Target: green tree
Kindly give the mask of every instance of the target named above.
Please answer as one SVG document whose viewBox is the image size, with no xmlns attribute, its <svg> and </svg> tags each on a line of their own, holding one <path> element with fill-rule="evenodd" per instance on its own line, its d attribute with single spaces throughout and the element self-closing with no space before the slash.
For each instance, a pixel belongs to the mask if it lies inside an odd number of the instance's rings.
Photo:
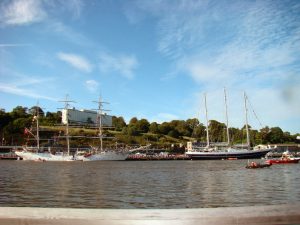
<svg viewBox="0 0 300 225">
<path fill-rule="evenodd" d="M 4 111 L 0 111 L 0 130 L 1 130 L 12 121 L 12 119 L 10 115 L 8 114 L 10 113 L 5 113 Z"/>
<path fill-rule="evenodd" d="M 206 137 L 206 127 L 202 124 L 200 124 L 196 126 L 193 130 L 192 135 L 191 137 L 199 139 L 203 142 Z"/>
<path fill-rule="evenodd" d="M 22 144 L 25 138 L 24 132 L 25 128 L 30 127 L 32 122 L 31 118 L 19 118 L 12 121 L 5 127 L 3 131 L 5 136 L 10 138 L 11 140 L 10 142 L 13 144 Z"/>
<path fill-rule="evenodd" d="M 131 136 L 135 136 L 139 135 L 139 131 L 137 130 L 136 126 L 129 126 L 127 129 L 127 134 Z"/>
<path fill-rule="evenodd" d="M 200 123 L 198 119 L 194 118 L 192 119 L 187 119 L 186 122 L 187 126 L 191 129 L 193 130 L 195 128 L 200 125 Z"/>
<path fill-rule="evenodd" d="M 283 134 L 284 142 L 285 142 L 289 143 L 294 141 L 292 140 L 297 138 L 293 138 L 293 136 L 289 133 L 291 132 L 284 132 Z"/>
<path fill-rule="evenodd" d="M 34 116 L 39 115 L 40 117 L 44 117 L 45 115 L 44 111 L 42 110 L 43 109 L 37 106 L 34 106 L 29 109 L 29 113 Z"/>
<path fill-rule="evenodd" d="M 171 131 L 169 130 L 173 130 L 172 129 L 169 123 L 165 122 L 161 124 L 158 126 L 159 133 L 162 134 L 166 135 Z"/>
<path fill-rule="evenodd" d="M 42 126 L 43 125 L 53 126 L 53 125 L 61 123 L 61 119 L 62 115 L 61 111 L 57 111 L 56 113 L 48 112 L 47 112 L 45 117 L 40 118 L 40 122 Z"/>
<path fill-rule="evenodd" d="M 20 118 L 24 118 L 28 117 L 27 110 L 28 112 L 28 108 L 27 107 L 17 106 L 17 108 L 16 106 L 10 114 L 10 116 L 14 119 Z"/>
<path fill-rule="evenodd" d="M 251 144 L 252 142 L 254 146 L 261 143 L 261 137 L 258 131 L 256 130 L 251 130 L 251 136 L 250 134 L 251 138 Z"/>
<path fill-rule="evenodd" d="M 130 121 L 128 125 L 130 126 L 131 125 L 136 125 L 136 124 L 138 121 L 139 120 L 135 117 L 133 117 Z"/>
<path fill-rule="evenodd" d="M 123 117 L 119 117 L 113 116 L 112 118 L 112 122 L 113 128 L 114 126 L 117 131 L 121 131 L 125 126 L 126 128 L 126 124 L 125 121 Z"/>
<path fill-rule="evenodd" d="M 135 124 L 136 127 L 139 132 L 143 133 L 147 133 L 149 130 L 150 123 L 145 119 L 140 119 L 142 120 L 137 121 Z"/>
<path fill-rule="evenodd" d="M 168 132 L 168 136 L 170 136 L 174 138 L 179 138 L 180 135 L 178 131 L 175 129 L 176 130 L 171 130 Z"/>
<path fill-rule="evenodd" d="M 270 128 L 267 126 L 261 129 L 260 130 L 260 134 L 262 142 L 260 143 L 265 144 L 270 143 L 270 133 L 269 135 L 270 131 Z"/>
<path fill-rule="evenodd" d="M 225 140 L 224 137 L 225 129 L 226 127 L 224 123 L 221 123 L 215 120 L 210 120 L 209 123 L 209 128 L 210 140 L 213 142 L 221 142 Z"/>
<path fill-rule="evenodd" d="M 270 129 L 269 138 L 270 136 L 270 142 L 274 144 L 277 143 L 283 143 L 284 139 L 284 134 L 281 128 L 277 127 L 274 127 Z"/>
<path fill-rule="evenodd" d="M 242 143 L 243 141 L 243 133 L 240 129 L 234 128 L 229 128 L 230 139 L 230 143 Z"/>
<path fill-rule="evenodd" d="M 192 133 L 193 130 L 187 122 L 183 121 L 178 121 L 177 124 L 178 125 L 174 128 L 177 130 L 178 134 L 182 136 L 186 136 L 190 137 Z"/>
<path fill-rule="evenodd" d="M 149 132 L 156 134 L 160 133 L 159 132 L 158 128 L 158 124 L 156 122 L 152 122 L 149 127 Z"/>
</svg>

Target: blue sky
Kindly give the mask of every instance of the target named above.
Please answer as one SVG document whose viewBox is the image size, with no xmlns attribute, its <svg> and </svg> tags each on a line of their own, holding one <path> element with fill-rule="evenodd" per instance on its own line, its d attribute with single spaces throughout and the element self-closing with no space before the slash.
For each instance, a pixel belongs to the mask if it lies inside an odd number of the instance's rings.
<svg viewBox="0 0 300 225">
<path fill-rule="evenodd" d="M 72 106 L 77 108 L 93 109 L 98 106 L 91 101 L 98 100 L 100 93 L 104 100 L 111 103 L 108 107 L 113 115 L 124 117 L 127 121 L 135 116 L 158 122 L 198 117 L 202 123 L 205 118 L 203 94 L 207 92 L 208 116 L 221 122 L 225 121 L 223 87 L 227 89 L 229 119 L 230 126 L 240 128 L 244 125 L 243 91 L 246 91 L 252 106 L 263 126 L 279 127 L 294 134 L 300 132 L 300 1 L 267 0 L 263 1 L 219 0 L 183 1 L 167 0 L 140 1 L 76 0 L 1 0 L 0 5 L 0 107 L 9 112 L 18 105 L 29 107 L 36 105 L 37 101 L 44 110 L 52 112 L 63 106 L 59 101 L 67 94 L 76 102 Z M 260 125 L 249 108 L 249 124 L 256 129 L 261 129 Z"/>
</svg>

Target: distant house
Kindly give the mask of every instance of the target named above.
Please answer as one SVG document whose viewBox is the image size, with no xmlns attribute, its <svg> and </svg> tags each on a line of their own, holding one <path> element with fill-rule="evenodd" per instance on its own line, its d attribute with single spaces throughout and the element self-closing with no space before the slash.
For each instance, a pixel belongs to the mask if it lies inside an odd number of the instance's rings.
<svg viewBox="0 0 300 225">
<path fill-rule="evenodd" d="M 67 123 L 67 118 L 69 121 L 69 123 L 74 124 L 92 124 L 96 125 L 99 124 L 99 120 L 98 115 L 96 111 L 81 109 L 83 110 L 78 110 L 74 108 L 70 109 L 63 109 L 62 112 L 62 123 L 65 124 Z M 112 126 L 112 116 L 104 114 L 102 114 L 101 117 L 102 126 Z"/>
</svg>

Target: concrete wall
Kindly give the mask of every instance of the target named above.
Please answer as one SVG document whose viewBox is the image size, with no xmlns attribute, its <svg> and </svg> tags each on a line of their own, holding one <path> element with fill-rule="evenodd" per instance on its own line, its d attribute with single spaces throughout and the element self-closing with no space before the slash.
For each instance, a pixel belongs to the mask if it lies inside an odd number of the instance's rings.
<svg viewBox="0 0 300 225">
<path fill-rule="evenodd" d="M 270 224 L 274 225 L 279 224 L 283 225 L 288 224 L 300 224 L 300 204 L 293 204 L 291 205 L 278 205 L 262 206 L 215 208 L 181 209 L 81 209 L 59 208 L 43 208 L 21 207 L 0 207 L 0 225 L 4 224 L 8 224 L 12 225 L 16 224 L 20 225 L 24 224 L 54 224 L 58 225 L 63 224 L 77 225 L 86 224 L 95 224 L 102 225 L 106 224 L 121 225 L 154 225 L 163 224 L 170 225 L 187 224 L 191 225 L 206 224 Z"/>
</svg>

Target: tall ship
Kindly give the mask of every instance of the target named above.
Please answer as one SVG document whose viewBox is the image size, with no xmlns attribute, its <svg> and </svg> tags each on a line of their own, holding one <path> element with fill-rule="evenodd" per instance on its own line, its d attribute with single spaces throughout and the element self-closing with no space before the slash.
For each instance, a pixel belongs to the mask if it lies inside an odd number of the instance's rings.
<svg viewBox="0 0 300 225">
<path fill-rule="evenodd" d="M 36 133 L 33 133 L 30 128 L 25 130 L 36 140 L 36 147 L 23 146 L 23 149 L 15 151 L 15 154 L 20 157 L 24 160 L 33 161 L 87 161 L 110 160 L 119 161 L 126 160 L 129 154 L 135 151 L 148 147 L 149 146 L 144 146 L 132 149 L 124 148 L 103 148 L 103 138 L 105 138 L 103 134 L 103 125 L 112 124 L 112 117 L 105 114 L 104 115 L 104 111 L 110 111 L 103 109 L 103 105 L 109 102 L 103 102 L 100 96 L 99 101 L 95 101 L 98 105 L 97 112 L 85 110 L 79 111 L 70 108 L 69 103 L 74 101 L 69 100 L 67 95 L 65 100 L 61 101 L 65 103 L 62 114 L 62 123 L 65 124 L 65 135 L 59 138 L 66 138 L 66 148 L 62 151 L 53 153 L 50 146 L 45 152 L 45 149 L 40 147 L 39 124 L 39 115 L 37 111 L 32 120 L 35 121 L 35 127 Z M 74 136 L 69 136 L 69 129 L 70 121 L 74 123 L 82 121 L 82 117 L 88 117 L 88 119 L 93 120 L 97 123 L 97 128 L 99 132 L 97 137 L 93 138 L 99 138 L 100 146 L 91 146 L 89 150 L 83 154 L 79 154 L 78 152 L 71 152 L 70 147 L 70 138 Z"/>
<path fill-rule="evenodd" d="M 101 96 L 100 96 L 99 100 L 94 102 L 98 104 L 97 115 L 98 127 L 99 131 L 98 136 L 99 136 L 100 146 L 94 147 L 92 147 L 92 150 L 90 154 L 85 155 L 85 160 L 90 161 L 106 160 L 110 160 L 119 161 L 126 160 L 129 155 L 133 152 L 149 147 L 149 145 L 131 149 L 125 148 L 117 148 L 119 147 L 113 148 L 104 148 L 103 145 L 103 138 L 105 138 L 103 134 L 103 117 L 105 116 L 104 111 L 110 111 L 103 108 L 104 104 L 110 104 L 107 102 L 102 101 Z"/>
<path fill-rule="evenodd" d="M 66 138 L 67 148 L 65 149 L 66 151 L 59 152 L 55 153 L 51 152 L 51 148 L 49 147 L 47 151 L 40 147 L 40 138 L 39 133 L 40 129 L 39 124 L 39 118 L 38 103 L 37 105 L 35 114 L 33 118 L 33 122 L 35 122 L 36 128 L 35 127 L 36 132 L 35 134 L 29 129 L 25 128 L 25 132 L 32 136 L 36 141 L 36 147 L 31 148 L 33 147 L 23 146 L 23 150 L 17 150 L 16 149 L 15 154 L 23 159 L 23 160 L 28 161 L 86 161 L 85 157 L 83 155 L 71 154 L 70 153 L 70 145 L 69 126 L 69 122 L 68 118 L 66 123 L 65 130 L 65 136 L 60 137 L 62 138 Z M 65 100 L 61 101 L 65 103 L 65 109 L 69 108 L 69 103 L 74 101 L 72 101 L 68 100 L 68 95 L 67 95 Z"/>
<path fill-rule="evenodd" d="M 244 91 L 244 101 L 246 126 L 247 144 L 238 146 L 238 147 L 230 145 L 230 139 L 228 123 L 227 101 L 226 91 L 224 87 L 224 96 L 225 104 L 227 136 L 227 143 L 223 144 L 224 143 L 210 143 L 209 137 L 207 105 L 206 102 L 206 94 L 204 94 L 205 107 L 206 117 L 206 138 L 207 142 L 206 145 L 202 145 L 202 146 L 197 143 L 189 142 L 187 144 L 187 150 L 185 154 L 192 160 L 213 160 L 234 159 L 252 159 L 261 158 L 265 156 L 269 152 L 275 149 L 270 147 L 271 146 L 260 145 L 251 149 L 250 144 L 250 138 L 248 124 L 248 118 L 247 97 Z"/>
<path fill-rule="evenodd" d="M 101 96 L 100 96 L 98 101 L 93 101 L 98 104 L 97 114 L 97 118 L 99 133 L 98 133 L 100 144 L 100 146 L 94 147 L 92 147 L 92 152 L 86 155 L 85 154 L 85 159 L 90 161 L 105 160 L 112 160 L 119 161 L 126 160 L 128 156 L 131 152 L 126 149 L 119 148 L 113 149 L 103 148 L 103 137 L 104 139 L 103 130 L 103 121 L 104 111 L 110 111 L 103 108 L 104 103 L 105 104 L 110 104 L 107 102 L 102 101 Z"/>
</svg>

